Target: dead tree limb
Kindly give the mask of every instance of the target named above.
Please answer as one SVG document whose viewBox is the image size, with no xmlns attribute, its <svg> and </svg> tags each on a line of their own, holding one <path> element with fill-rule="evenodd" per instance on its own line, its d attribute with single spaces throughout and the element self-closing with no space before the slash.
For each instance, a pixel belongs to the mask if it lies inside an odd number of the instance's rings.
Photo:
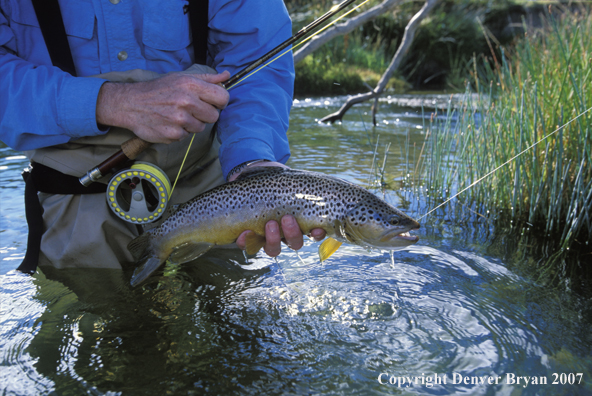
<svg viewBox="0 0 592 396">
<path fill-rule="evenodd" d="M 372 91 L 354 96 L 350 97 L 344 105 L 338 111 L 327 116 L 320 120 L 320 122 L 328 122 L 332 123 L 336 121 L 340 121 L 348 110 L 354 105 L 378 97 L 384 90 L 389 80 L 394 72 L 399 66 L 404 57 L 407 53 L 410 47 L 420 22 L 424 19 L 439 0 L 427 0 L 421 10 L 413 16 L 407 25 L 401 42 L 391 62 L 379 81 L 377 85 Z"/>
<path fill-rule="evenodd" d="M 386 12 L 403 1 L 404 0 L 385 0 L 380 4 L 371 8 L 355 17 L 351 18 L 345 22 L 336 25 L 322 33 L 316 36 L 305 44 L 299 50 L 294 53 L 294 62 L 297 63 L 304 59 L 308 55 L 312 53 L 327 42 L 338 36 L 346 34 L 352 31 L 359 26 L 369 21 Z"/>
</svg>

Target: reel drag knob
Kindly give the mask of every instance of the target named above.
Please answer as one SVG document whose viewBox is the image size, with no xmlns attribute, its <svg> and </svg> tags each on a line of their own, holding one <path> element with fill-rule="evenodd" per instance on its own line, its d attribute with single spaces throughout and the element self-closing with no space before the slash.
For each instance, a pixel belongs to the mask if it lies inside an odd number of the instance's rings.
<svg viewBox="0 0 592 396">
<path fill-rule="evenodd" d="M 129 169 L 121 171 L 113 176 L 108 185 L 106 195 L 108 204 L 112 211 L 122 219 L 131 223 L 140 224 L 153 222 L 160 218 L 166 210 L 171 192 L 170 182 L 166 174 L 159 168 L 151 164 L 143 162 L 137 162 Z"/>
</svg>

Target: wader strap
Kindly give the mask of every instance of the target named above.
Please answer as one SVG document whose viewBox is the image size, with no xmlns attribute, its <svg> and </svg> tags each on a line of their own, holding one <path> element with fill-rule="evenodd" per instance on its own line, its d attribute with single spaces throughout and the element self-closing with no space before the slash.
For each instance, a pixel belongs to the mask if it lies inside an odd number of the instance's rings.
<svg viewBox="0 0 592 396">
<path fill-rule="evenodd" d="M 76 77 L 76 70 L 74 64 L 59 5 L 57 0 L 32 0 L 35 11 L 40 27 L 43 36 L 53 65 Z"/>
<path fill-rule="evenodd" d="M 209 0 L 189 0 L 189 15 L 194 47 L 194 63 L 205 65 L 207 57 L 207 43 L 208 21 L 208 12 Z"/>
<path fill-rule="evenodd" d="M 105 193 L 107 186 L 101 183 L 93 183 L 90 187 L 85 187 L 81 185 L 78 178 L 73 176 L 67 175 L 38 163 L 33 163 L 30 168 L 25 170 L 22 174 L 25 184 L 25 206 L 26 218 L 29 230 L 27 245 L 27 251 L 24 260 L 16 270 L 25 273 L 34 274 L 38 265 L 41 241 L 44 230 L 43 223 L 43 209 L 39 201 L 38 192 L 54 194 L 76 194 Z"/>
<path fill-rule="evenodd" d="M 32 0 L 36 15 L 53 65 L 58 67 L 76 77 L 76 72 L 59 5 L 57 0 Z M 209 0 L 189 0 L 189 15 L 194 47 L 194 63 L 206 65 L 207 56 L 208 9 L 209 7 Z"/>
</svg>

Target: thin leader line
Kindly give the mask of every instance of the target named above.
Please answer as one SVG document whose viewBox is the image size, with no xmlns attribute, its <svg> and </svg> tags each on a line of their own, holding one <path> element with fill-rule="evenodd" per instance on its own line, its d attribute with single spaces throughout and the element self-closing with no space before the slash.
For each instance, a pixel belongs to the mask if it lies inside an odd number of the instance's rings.
<svg viewBox="0 0 592 396">
<path fill-rule="evenodd" d="M 460 191 L 445 201 L 428 212 L 417 219 L 418 220 L 422 219 L 449 202 L 453 199 L 482 181 L 503 167 L 507 165 L 517 158 L 525 153 L 543 141 L 547 139 L 576 120 L 591 110 L 592 110 L 592 107 L 591 107 L 582 113 L 567 122 L 549 134 L 533 144 L 507 161 L 488 173 Z"/>
</svg>

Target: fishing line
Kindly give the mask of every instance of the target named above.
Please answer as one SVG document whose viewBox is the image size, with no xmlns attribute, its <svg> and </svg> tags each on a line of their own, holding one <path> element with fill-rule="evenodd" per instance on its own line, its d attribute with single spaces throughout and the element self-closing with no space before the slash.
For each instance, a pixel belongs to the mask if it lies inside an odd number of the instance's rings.
<svg viewBox="0 0 592 396">
<path fill-rule="evenodd" d="M 321 29 L 316 32 L 305 39 L 294 45 L 277 56 L 268 62 L 264 64 L 233 84 L 226 88 L 229 90 L 237 85 L 246 79 L 272 63 L 283 56 L 287 53 L 292 51 L 308 41 L 315 37 L 322 32 L 332 26 L 340 20 L 347 16 L 361 7 L 365 4 L 371 0 L 366 0 L 361 3 L 342 15 L 331 22 Z M 195 134 L 193 134 L 188 146 L 185 156 L 179 170 L 172 187 L 171 196 L 179 178 L 184 165 L 186 159 L 189 153 Z"/>
<path fill-rule="evenodd" d="M 566 123 L 544 137 L 510 159 L 485 175 L 477 180 L 454 195 L 422 216 L 416 220 L 420 220 L 427 216 L 433 212 L 446 204 L 461 194 L 479 183 L 494 173 L 531 149 L 543 141 L 547 139 L 576 120 L 590 111 L 592 107 L 591 107 L 582 113 L 567 122 Z"/>
<path fill-rule="evenodd" d="M 170 195 L 172 195 L 183 168 L 184 165 L 187 158 L 196 134 L 192 134 L 192 136 L 188 146 L 187 150 L 183 159 L 176 177 L 173 184 Z"/>
</svg>

